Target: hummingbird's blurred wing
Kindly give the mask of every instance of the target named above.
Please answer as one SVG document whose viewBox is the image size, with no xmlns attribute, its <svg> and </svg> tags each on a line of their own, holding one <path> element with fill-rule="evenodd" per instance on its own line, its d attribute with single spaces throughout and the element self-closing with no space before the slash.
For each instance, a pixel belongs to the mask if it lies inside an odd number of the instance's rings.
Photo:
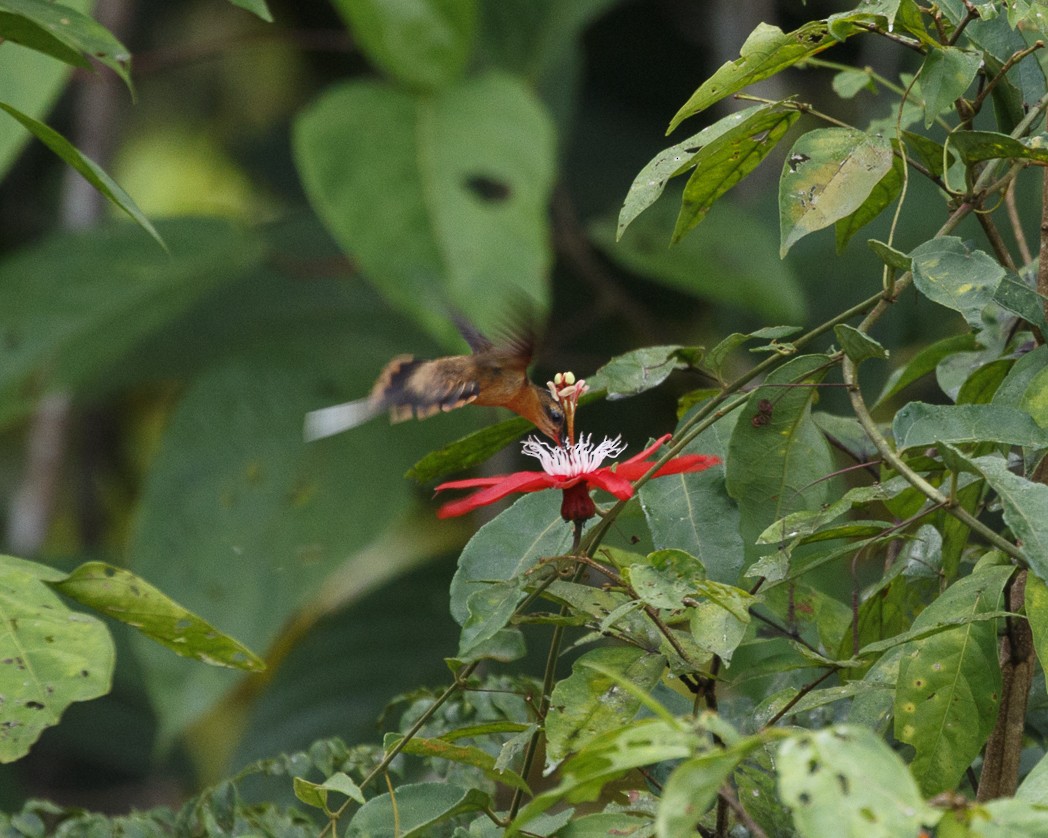
<svg viewBox="0 0 1048 838">
<path fill-rule="evenodd" d="M 383 410 L 383 405 L 373 403 L 369 397 L 312 411 L 306 414 L 304 426 L 304 436 L 306 443 L 331 436 L 359 425 L 370 420 Z"/>
</svg>

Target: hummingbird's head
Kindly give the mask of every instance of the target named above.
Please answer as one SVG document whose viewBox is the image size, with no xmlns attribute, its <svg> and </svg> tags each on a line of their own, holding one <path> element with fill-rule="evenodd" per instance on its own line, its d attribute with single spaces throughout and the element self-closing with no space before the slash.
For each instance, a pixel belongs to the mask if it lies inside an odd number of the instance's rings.
<svg viewBox="0 0 1048 838">
<path fill-rule="evenodd" d="M 537 428 L 559 445 L 563 442 L 565 426 L 565 414 L 563 408 L 547 389 L 532 385 L 538 397 L 540 410 L 534 420 Z"/>
</svg>

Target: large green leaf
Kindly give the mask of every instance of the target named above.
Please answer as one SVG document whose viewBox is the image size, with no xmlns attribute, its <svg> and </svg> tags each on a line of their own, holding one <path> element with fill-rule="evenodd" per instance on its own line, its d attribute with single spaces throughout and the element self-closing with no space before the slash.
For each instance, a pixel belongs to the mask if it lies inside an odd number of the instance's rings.
<svg viewBox="0 0 1048 838">
<path fill-rule="evenodd" d="M 749 174 L 775 147 L 800 115 L 797 110 L 776 104 L 762 107 L 750 116 L 703 146 L 692 159 L 694 169 L 683 191 L 681 207 L 671 239 L 676 242 L 703 220 L 716 200 Z"/>
<path fill-rule="evenodd" d="M 731 437 L 726 464 L 726 485 L 728 493 L 737 501 L 740 513 L 740 529 L 744 544 L 752 546 L 768 525 L 793 511 L 815 508 L 831 500 L 832 484 L 827 478 L 835 468 L 827 443 L 810 416 L 810 406 L 816 392 L 816 387 L 828 370 L 828 358 L 822 355 L 807 355 L 793 359 L 770 374 L 762 385 L 754 390 L 743 407 Z M 764 402 L 769 410 L 760 410 Z"/>
<path fill-rule="evenodd" d="M 666 242 L 677 210 L 670 201 L 662 201 L 636 221 L 617 244 L 611 218 L 600 219 L 589 226 L 590 236 L 606 256 L 632 272 L 696 297 L 751 312 L 770 322 L 797 322 L 803 320 L 805 305 L 804 292 L 792 268 L 778 257 L 774 234 L 762 221 L 742 208 L 724 201 L 704 219 L 701 233 L 685 237 L 673 247 L 667 247 Z M 739 236 L 746 240 L 746 248 L 738 247 Z"/>
<path fill-rule="evenodd" d="M 400 309 L 451 344 L 454 330 L 447 321 L 449 311 L 461 311 L 482 326 L 503 320 L 507 303 L 525 297 L 544 307 L 550 254 L 547 226 L 547 206 L 554 170 L 554 134 L 547 114 L 531 92 L 518 81 L 503 75 L 480 76 L 428 96 L 415 96 L 376 81 L 351 82 L 329 90 L 299 117 L 294 134 L 296 163 L 313 206 L 344 249 L 357 262 L 366 278 Z"/>
<path fill-rule="evenodd" d="M 74 66 L 85 68 L 91 67 L 88 57 L 95 59 L 116 72 L 129 85 L 130 54 L 111 32 L 89 16 L 68 5 L 44 0 L 0 0 L 0 38 L 44 53 Z"/>
<path fill-rule="evenodd" d="M 87 232 L 58 234 L 6 259 L 0 267 L 5 279 L 0 288 L 0 336 L 6 349 L 0 357 L 0 423 L 24 416 L 32 409 L 36 396 L 55 389 L 81 390 L 98 383 L 98 376 L 129 353 L 142 339 L 185 312 L 194 303 L 221 284 L 235 280 L 260 261 L 263 253 L 256 237 L 226 222 L 215 220 L 185 219 L 161 224 L 171 250 L 167 256 L 129 225 L 117 225 Z"/>
<path fill-rule="evenodd" d="M 749 35 L 740 50 L 740 58 L 724 64 L 697 89 L 671 120 L 667 133 L 671 132 L 685 119 L 707 108 L 711 105 L 753 83 L 769 77 L 833 45 L 837 40 L 829 33 L 825 21 L 812 21 L 787 34 L 777 27 L 761 22 Z"/>
<path fill-rule="evenodd" d="M 444 86 L 460 76 L 470 55 L 477 16 L 477 0 L 400 0 L 393 2 L 378 0 L 335 0 L 334 6 L 348 22 L 359 46 L 369 59 L 405 85 L 429 90 Z"/>
<path fill-rule="evenodd" d="M 474 594 L 486 583 L 511 579 L 532 569 L 542 558 L 561 555 L 571 545 L 571 529 L 559 514 L 560 492 L 546 491 L 523 497 L 497 517 L 480 528 L 463 550 L 450 589 L 450 608 L 452 616 L 461 626 L 471 617 L 470 602 Z"/>
<path fill-rule="evenodd" d="M 464 789 L 447 783 L 429 782 L 399 786 L 395 790 L 395 798 L 387 793 L 371 799 L 356 812 L 346 828 L 345 835 L 349 838 L 418 838 L 431 833 L 436 826 L 458 815 L 486 810 L 492 805 L 488 795 L 477 789 Z"/>
<path fill-rule="evenodd" d="M 875 185 L 863 203 L 850 214 L 835 221 L 835 236 L 837 253 L 842 252 L 850 239 L 861 228 L 875 219 L 894 202 L 901 192 L 905 175 L 905 170 L 902 156 L 893 154 L 891 168 Z M 893 143 L 893 149 L 898 147 Z"/>
<path fill-rule="evenodd" d="M 930 240 L 914 249 L 911 254 L 914 283 L 918 290 L 931 300 L 961 313 L 970 326 L 977 329 L 982 327 L 981 314 L 984 307 L 993 300 L 997 287 L 1006 274 L 1005 269 L 991 257 L 982 251 L 970 249 L 959 237 L 943 237 Z"/>
<path fill-rule="evenodd" d="M 780 744 L 776 766 L 780 796 L 792 810 L 794 825 L 803 838 L 821 838 L 830 835 L 870 838 L 897 838 L 904 835 L 916 835 L 922 827 L 934 825 L 941 814 L 925 804 L 914 778 L 901 758 L 874 732 L 859 726 L 835 726 L 823 730 L 796 734 Z"/>
<path fill-rule="evenodd" d="M 208 622 L 184 608 L 153 586 L 129 571 L 100 562 L 88 562 L 74 570 L 68 577 L 54 583 L 54 587 L 63 594 L 108 616 L 130 625 L 178 654 L 211 664 L 257 671 L 265 668 L 264 663 L 245 646 L 216 630 Z"/>
<path fill-rule="evenodd" d="M 115 661 L 115 647 L 107 629 L 97 618 L 70 610 L 46 584 L 65 575 L 44 566 L 0 555 L 0 696 L 0 762 L 11 762 L 25 755 L 44 729 L 57 724 L 61 715 L 71 703 L 95 698 L 109 692 Z"/>
<path fill-rule="evenodd" d="M 142 212 L 132 198 L 96 163 L 83 154 L 59 133 L 42 122 L 4 102 L 0 102 L 0 108 L 21 124 L 63 160 L 77 171 L 97 190 L 112 203 L 123 211 L 162 246 L 167 247 L 154 226 Z"/>
<path fill-rule="evenodd" d="M 834 127 L 810 131 L 797 140 L 786 159 L 779 184 L 780 256 L 784 256 L 794 243 L 810 233 L 828 226 L 857 212 L 867 201 L 878 184 L 893 171 L 893 155 L 891 143 L 885 138 L 849 128 Z"/>
<path fill-rule="evenodd" d="M 709 578 L 727 584 L 735 584 L 744 562 L 744 548 L 739 526 L 739 508 L 726 489 L 724 468 L 722 464 L 698 473 L 671 475 L 647 482 L 639 491 L 640 500 L 655 546 L 660 549 L 679 549 L 698 558 L 705 567 Z M 727 456 L 728 443 L 736 417 L 732 415 L 716 423 L 693 440 L 683 452 L 719 456 L 722 460 Z"/>
<path fill-rule="evenodd" d="M 622 687 L 620 680 L 631 683 L 647 694 L 659 681 L 666 667 L 666 658 L 635 647 L 624 646 L 592 649 L 573 663 L 571 675 L 556 684 L 551 694 L 550 707 L 545 723 L 547 765 L 551 767 L 601 734 L 630 723 L 641 706 L 640 697 Z"/>
<path fill-rule="evenodd" d="M 381 419 L 330 439 L 306 445 L 302 440 L 302 416 L 325 402 L 367 392 L 378 369 L 404 345 L 405 324 L 344 283 L 282 281 L 259 275 L 251 291 L 262 299 L 243 303 L 255 311 L 240 351 L 223 357 L 192 380 L 169 420 L 145 483 L 129 543 L 132 570 L 196 613 L 266 657 L 286 623 L 303 609 L 314 615 L 346 595 L 344 588 L 356 596 L 401 571 L 410 551 L 394 550 L 378 558 L 365 552 L 407 508 L 413 493 L 401 475 L 411 462 L 447 433 L 448 420 L 393 426 Z M 233 673 L 184 661 L 144 640 L 135 644 L 160 723 L 161 736 L 167 741 L 209 710 L 239 679 Z"/>
<path fill-rule="evenodd" d="M 982 613 L 998 610 L 1002 589 L 1015 569 L 1009 566 L 988 566 L 956 582 L 922 611 L 912 625 L 915 630 L 965 616 L 973 621 L 908 644 L 901 660 L 895 703 L 895 737 L 913 746 L 916 752 L 911 766 L 923 793 L 929 796 L 954 787 L 984 744 L 996 720 L 1002 678 L 998 664 L 995 620 L 982 621 L 975 619 Z"/>
<path fill-rule="evenodd" d="M 902 407 L 893 418 L 892 431 L 897 448 L 902 449 L 933 446 L 939 443 L 968 444 L 991 441 L 1005 444 L 1032 447 L 1048 447 L 1048 429 L 1041 428 L 1027 412 L 1018 408 L 995 404 L 932 405 L 919 402 L 910 402 Z"/>
<path fill-rule="evenodd" d="M 999 284 L 994 296 L 994 301 L 1003 307 L 1020 316 L 1030 324 L 1040 330 L 1042 336 L 1048 335 L 1048 318 L 1045 313 L 1048 300 L 1025 282 L 1019 280 L 1010 275 L 1006 275 Z"/>
</svg>

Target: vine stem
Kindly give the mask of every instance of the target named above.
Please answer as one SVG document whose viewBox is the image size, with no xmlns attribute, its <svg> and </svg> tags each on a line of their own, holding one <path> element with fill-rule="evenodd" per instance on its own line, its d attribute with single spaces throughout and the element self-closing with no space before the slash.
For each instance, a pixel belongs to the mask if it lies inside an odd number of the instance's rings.
<svg viewBox="0 0 1048 838">
<path fill-rule="evenodd" d="M 538 716 L 541 722 L 549 711 L 551 694 L 556 676 L 557 661 L 559 660 L 565 627 L 562 623 L 557 623 L 554 627 L 548 651 L 539 703 Z M 531 736 L 526 749 L 520 774 L 526 782 L 532 768 L 544 730 L 539 726 Z M 512 821 L 519 811 L 523 797 L 523 789 L 515 788 L 508 813 L 508 821 Z M 580 553 L 583 525 L 583 521 L 574 521 L 573 544 L 570 552 L 577 557 Z M 576 582 L 581 578 L 586 566 L 583 562 L 579 562 L 571 580 Z M 567 613 L 568 605 L 561 605 L 561 616 Z"/>
</svg>

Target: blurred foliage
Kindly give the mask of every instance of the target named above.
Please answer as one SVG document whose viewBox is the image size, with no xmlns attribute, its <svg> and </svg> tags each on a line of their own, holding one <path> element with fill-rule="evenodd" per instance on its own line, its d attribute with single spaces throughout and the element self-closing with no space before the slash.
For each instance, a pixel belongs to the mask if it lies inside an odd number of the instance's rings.
<svg viewBox="0 0 1048 838">
<path fill-rule="evenodd" d="M 583 0 L 336 0 L 330 3 L 121 0 L 9 0 L 0 20 L 0 488 L 8 556 L 0 564 L 0 707 L 8 706 L 0 741 L 3 834 L 315 834 L 319 826 L 350 835 L 514 832 L 714 834 L 730 806 L 750 833 L 784 834 L 789 810 L 797 834 L 910 834 L 941 819 L 943 834 L 986 835 L 1043 826 L 1043 759 L 1015 799 L 945 811 L 933 794 L 953 793 L 990 736 L 1001 683 L 994 640 L 1018 605 L 1004 601 L 1017 565 L 1031 569 L 1028 602 L 1039 601 L 1048 569 L 1045 486 L 1034 477 L 1045 439 L 1044 311 L 1028 266 L 1005 258 L 1026 231 L 1035 253 L 1039 196 L 1019 169 L 1047 159 L 1028 118 L 1048 102 L 1040 55 L 1024 53 L 1044 27 L 1034 2 L 939 3 L 932 15 L 910 0 L 751 4 Z M 672 454 L 716 454 L 723 465 L 644 483 L 638 500 L 576 533 L 603 588 L 584 585 L 553 561 L 572 543 L 553 494 L 524 498 L 477 530 L 434 518 L 427 480 L 469 467 L 512 472 L 523 421 L 486 407 L 392 427 L 382 419 L 307 446 L 301 420 L 310 410 L 365 395 L 390 357 L 465 351 L 451 319 L 459 315 L 494 333 L 530 318 L 541 333 L 534 381 L 570 367 L 609 399 L 586 404 L 586 432 L 622 434 L 633 450 L 673 430 Z M 974 188 L 1011 188 L 1006 245 L 962 207 L 1006 211 Z M 550 634 L 553 662 L 570 636 L 571 673 L 538 681 Z M 908 292 L 876 326 L 860 322 L 885 287 Z M 865 389 L 882 391 L 875 418 L 849 398 L 860 366 Z M 67 167 L 79 171 L 108 203 L 85 211 Z M 1000 158 L 1016 165 L 1006 183 L 987 180 Z M 1042 739 L 1030 737 L 1025 763 L 1044 755 Z M 757 82 L 767 99 L 733 101 Z M 1038 652 L 1046 632 L 1029 611 Z M 686 120 L 689 139 L 662 137 Z"/>
</svg>

